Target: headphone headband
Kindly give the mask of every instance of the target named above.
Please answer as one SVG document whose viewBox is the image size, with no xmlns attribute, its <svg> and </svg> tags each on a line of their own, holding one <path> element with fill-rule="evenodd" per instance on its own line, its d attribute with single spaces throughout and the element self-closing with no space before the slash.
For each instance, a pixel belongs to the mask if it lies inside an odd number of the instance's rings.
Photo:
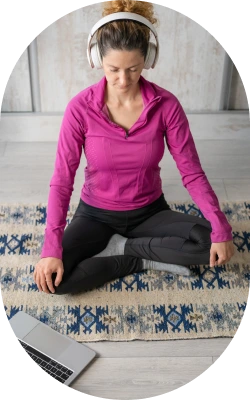
<svg viewBox="0 0 250 400">
<path fill-rule="evenodd" d="M 144 17 L 140 15 L 135 13 L 125 12 L 116 12 L 118 13 L 113 13 L 106 16 L 99 20 L 92 28 L 90 33 L 88 37 L 87 54 L 88 60 L 92 68 L 94 68 L 94 65 L 91 56 L 91 50 L 90 52 L 92 38 L 97 30 L 102 26 L 107 23 L 115 20 L 126 19 L 134 20 L 140 22 L 145 25 L 151 30 L 155 37 L 156 41 L 156 54 L 155 59 L 152 66 L 153 69 L 158 59 L 159 53 L 159 47 L 158 36 L 156 31 L 154 27 L 149 20 L 148 20 Z"/>
</svg>

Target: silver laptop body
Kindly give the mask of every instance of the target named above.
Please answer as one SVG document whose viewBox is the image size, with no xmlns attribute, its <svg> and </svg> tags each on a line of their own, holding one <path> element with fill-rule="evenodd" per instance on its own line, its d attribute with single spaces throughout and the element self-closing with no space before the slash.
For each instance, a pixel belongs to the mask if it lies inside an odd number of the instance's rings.
<svg viewBox="0 0 250 400">
<path fill-rule="evenodd" d="M 57 332 L 50 327 L 33 317 L 22 311 L 18 311 L 9 321 L 14 332 L 21 344 L 32 358 L 47 372 L 65 385 L 69 385 L 92 360 L 96 355 L 95 351 L 67 336 Z M 32 347 L 35 351 L 31 350 Z"/>
</svg>

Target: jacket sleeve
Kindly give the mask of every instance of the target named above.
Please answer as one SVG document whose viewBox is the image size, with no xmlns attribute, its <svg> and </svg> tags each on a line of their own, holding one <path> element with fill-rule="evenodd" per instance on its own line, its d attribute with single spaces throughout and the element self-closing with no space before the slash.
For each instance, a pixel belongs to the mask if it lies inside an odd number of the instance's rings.
<svg viewBox="0 0 250 400">
<path fill-rule="evenodd" d="M 180 173 L 183 185 L 188 191 L 193 200 L 197 205 L 206 219 L 211 223 L 212 231 L 210 237 L 212 243 L 221 242 L 232 240 L 232 228 L 228 222 L 225 214 L 221 211 L 218 199 L 209 182 L 202 168 L 192 135 L 189 127 L 189 123 L 185 113 L 179 101 L 176 97 L 170 112 L 165 120 L 166 128 L 166 144 L 175 162 Z"/>
<path fill-rule="evenodd" d="M 62 245 L 62 239 L 66 222 L 67 213 L 71 196 L 74 189 L 74 180 L 77 169 L 79 165 L 83 147 L 85 142 L 83 125 L 70 101 L 66 108 L 61 125 L 57 147 L 56 156 L 53 175 L 50 181 L 50 187 L 47 210 L 47 222 L 45 230 L 44 241 L 41 254 L 41 258 L 48 257 L 55 257 L 61 259 L 63 250 Z"/>
</svg>

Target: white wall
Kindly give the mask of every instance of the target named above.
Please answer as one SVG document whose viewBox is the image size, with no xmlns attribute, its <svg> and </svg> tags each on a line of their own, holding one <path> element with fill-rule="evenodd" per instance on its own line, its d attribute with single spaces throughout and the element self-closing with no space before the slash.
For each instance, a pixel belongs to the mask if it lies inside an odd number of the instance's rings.
<svg viewBox="0 0 250 400">
<path fill-rule="evenodd" d="M 11 72 L 10 77 L 7 83 L 2 103 L 2 112 L 13 112 L 17 111 L 19 112 L 28 111 L 32 111 L 32 106 L 30 84 L 29 68 L 28 57 L 28 53 L 27 48 L 19 59 Z"/>
<path fill-rule="evenodd" d="M 156 27 L 159 36 L 160 50 L 159 62 L 154 70 L 144 70 L 142 75 L 146 78 L 169 90 L 177 96 L 186 111 L 219 111 L 221 97 L 225 55 L 225 51 L 212 35 L 194 21 L 175 11 L 159 5 L 154 6 L 159 23 Z M 37 58 L 39 77 L 38 83 L 40 94 L 41 112 L 63 112 L 70 99 L 81 90 L 101 79 L 103 75 L 103 70 L 92 70 L 88 63 L 86 52 L 88 34 L 93 25 L 101 18 L 102 3 L 100 3 L 78 9 L 56 21 L 45 29 L 37 38 Z M 32 111 L 32 103 L 30 85 L 28 56 L 27 49 L 17 62 L 10 76 L 6 89 L 2 105 L 2 112 L 14 112 Z M 229 106 L 231 110 L 248 109 L 247 99 L 243 84 L 236 68 L 234 66 Z"/>
</svg>

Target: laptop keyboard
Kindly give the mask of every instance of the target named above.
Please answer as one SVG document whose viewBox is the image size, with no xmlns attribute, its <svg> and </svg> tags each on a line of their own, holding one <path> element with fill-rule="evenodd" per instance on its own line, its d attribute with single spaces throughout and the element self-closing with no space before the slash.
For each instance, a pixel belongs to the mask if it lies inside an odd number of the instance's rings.
<svg viewBox="0 0 250 400">
<path fill-rule="evenodd" d="M 57 362 L 41 352 L 22 341 L 22 340 L 18 339 L 21 344 L 29 355 L 36 363 L 40 365 L 40 367 L 53 377 L 62 383 L 64 383 L 73 373 L 73 371 L 67 368 L 61 364 Z"/>
</svg>

